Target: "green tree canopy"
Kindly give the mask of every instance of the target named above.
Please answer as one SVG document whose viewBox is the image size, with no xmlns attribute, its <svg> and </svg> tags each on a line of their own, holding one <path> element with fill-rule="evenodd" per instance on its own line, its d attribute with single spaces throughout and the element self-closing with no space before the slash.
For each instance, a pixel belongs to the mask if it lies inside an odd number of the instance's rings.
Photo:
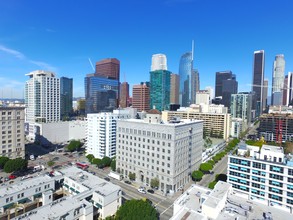
<svg viewBox="0 0 293 220">
<path fill-rule="evenodd" d="M 114 159 L 116 158 L 112 159 L 110 166 L 112 171 L 116 171 L 116 159 Z"/>
<path fill-rule="evenodd" d="M 159 187 L 159 179 L 157 178 L 153 178 L 155 179 L 151 179 L 150 185 L 152 188 Z"/>
<path fill-rule="evenodd" d="M 0 157 L 0 168 L 3 169 L 6 163 L 7 161 L 8 163 L 9 159 L 8 157 L 1 156 L 3 157 Z"/>
<path fill-rule="evenodd" d="M 4 171 L 7 173 L 9 173 L 15 171 L 22 170 L 27 168 L 28 161 L 24 159 L 20 158 L 15 158 L 17 159 L 13 159 L 6 162 L 4 167 Z"/>
<path fill-rule="evenodd" d="M 200 166 L 200 170 L 204 172 L 208 172 L 213 169 L 213 166 L 209 163 L 202 163 Z"/>
<path fill-rule="evenodd" d="M 132 199 L 132 200 L 126 202 L 120 207 L 116 213 L 115 219 L 118 220 L 137 220 L 135 219 L 144 220 L 155 220 L 159 219 L 158 214 L 155 208 L 147 201 L 140 200 L 136 200 Z"/>
<path fill-rule="evenodd" d="M 89 154 L 85 157 L 90 161 L 88 162 L 92 163 L 92 160 L 95 158 L 93 154 Z"/>
<path fill-rule="evenodd" d="M 69 144 L 67 146 L 68 151 L 71 151 L 72 152 L 80 149 L 82 145 L 82 143 L 78 140 L 71 140 Z"/>
<path fill-rule="evenodd" d="M 208 186 L 208 188 L 213 189 L 214 189 L 215 186 L 217 182 L 215 181 L 211 182 L 210 182 Z"/>
<path fill-rule="evenodd" d="M 101 159 L 97 158 L 93 158 L 92 160 L 92 164 L 94 164 L 98 166 L 103 166 L 103 163 Z"/>
<path fill-rule="evenodd" d="M 47 164 L 50 168 L 52 166 L 56 163 L 53 161 L 48 161 Z"/>
<path fill-rule="evenodd" d="M 194 171 L 193 171 L 192 175 L 192 179 L 195 181 L 200 181 L 202 179 L 203 175 L 204 175 L 202 171 L 198 170 Z"/>
<path fill-rule="evenodd" d="M 103 156 L 102 162 L 106 167 L 110 166 L 111 162 L 111 159 L 109 157 L 105 156 L 104 158 Z"/>
</svg>

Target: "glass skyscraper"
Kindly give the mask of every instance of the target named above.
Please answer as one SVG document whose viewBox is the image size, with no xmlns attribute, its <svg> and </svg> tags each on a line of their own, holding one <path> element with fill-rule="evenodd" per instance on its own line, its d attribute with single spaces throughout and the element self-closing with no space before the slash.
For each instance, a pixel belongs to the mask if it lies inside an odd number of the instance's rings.
<svg viewBox="0 0 293 220">
<path fill-rule="evenodd" d="M 274 105 L 282 105 L 283 103 L 283 90 L 284 86 L 285 68 L 285 62 L 283 53 L 278 55 L 276 55 L 273 67 L 272 89 L 272 100 L 271 104 Z"/>
<path fill-rule="evenodd" d="M 62 77 L 60 79 L 60 100 L 61 118 L 62 118 L 66 116 L 69 116 L 72 111 L 73 92 L 73 80 L 72 78 Z"/>
<path fill-rule="evenodd" d="M 179 85 L 179 101 L 181 106 L 184 107 L 189 107 L 192 102 L 192 81 L 193 65 L 193 61 L 192 52 L 188 52 L 184 54 L 181 57 L 179 65 L 180 87 Z"/>
</svg>

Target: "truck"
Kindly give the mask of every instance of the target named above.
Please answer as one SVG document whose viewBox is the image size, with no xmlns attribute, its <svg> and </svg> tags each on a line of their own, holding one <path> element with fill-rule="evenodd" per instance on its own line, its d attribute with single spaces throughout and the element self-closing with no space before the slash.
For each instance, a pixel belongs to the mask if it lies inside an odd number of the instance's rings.
<svg viewBox="0 0 293 220">
<path fill-rule="evenodd" d="M 108 176 L 113 178 L 119 180 L 119 181 L 123 179 L 121 175 L 118 173 L 111 171 L 110 172 L 108 175 Z"/>
</svg>

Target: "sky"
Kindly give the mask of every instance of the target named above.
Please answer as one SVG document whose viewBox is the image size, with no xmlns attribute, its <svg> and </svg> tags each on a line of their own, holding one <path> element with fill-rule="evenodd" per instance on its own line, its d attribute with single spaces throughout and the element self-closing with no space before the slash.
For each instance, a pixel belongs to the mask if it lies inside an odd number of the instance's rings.
<svg viewBox="0 0 293 220">
<path fill-rule="evenodd" d="M 0 0 L 0 98 L 23 98 L 25 81 L 29 78 L 24 75 L 35 70 L 47 70 L 55 72 L 59 78 L 63 76 L 73 78 L 73 89 L 74 97 L 84 97 L 84 77 L 93 71 L 90 61 L 94 63 L 105 58 L 116 58 L 120 60 L 120 82 L 127 81 L 131 86 L 141 82 L 148 81 L 152 54 L 161 53 L 167 55 L 168 70 L 178 74 L 180 57 L 186 52 L 191 51 L 192 39 L 195 43 L 194 56 L 194 68 L 198 69 L 200 76 L 200 88 L 203 89 L 207 86 L 215 87 L 215 72 L 219 71 L 230 70 L 236 75 L 238 82 L 238 91 L 250 91 L 252 82 L 253 53 L 257 50 L 265 50 L 265 78 L 269 78 L 269 86 L 271 86 L 272 68 L 275 55 L 284 54 L 286 63 L 285 74 L 293 70 L 293 17 L 292 12 L 293 0 L 152 0 L 48 0 Z"/>
</svg>

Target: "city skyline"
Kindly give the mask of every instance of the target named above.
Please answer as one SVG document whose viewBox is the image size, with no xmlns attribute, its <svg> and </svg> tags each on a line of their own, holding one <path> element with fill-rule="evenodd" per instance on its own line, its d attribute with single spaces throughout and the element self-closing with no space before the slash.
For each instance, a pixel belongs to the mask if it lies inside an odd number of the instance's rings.
<svg viewBox="0 0 293 220">
<path fill-rule="evenodd" d="M 107 58 L 117 58 L 121 63 L 120 82 L 128 81 L 130 87 L 141 82 L 150 80 L 151 60 L 153 54 L 162 53 L 166 55 L 168 62 L 168 70 L 178 74 L 180 58 L 184 53 L 191 51 L 191 41 L 195 42 L 193 67 L 199 71 L 201 87 L 212 86 L 215 90 L 215 72 L 230 70 L 237 76 L 239 84 L 238 92 L 251 91 L 253 62 L 253 52 L 259 50 L 264 50 L 266 55 L 265 60 L 265 78 L 269 79 L 268 86 L 272 87 L 272 71 L 274 58 L 278 54 L 283 54 L 286 61 L 285 74 L 293 70 L 293 47 L 290 41 L 292 30 L 291 26 L 293 19 L 290 15 L 291 1 L 283 0 L 275 7 L 274 1 L 240 1 L 234 2 L 226 0 L 220 1 L 194 1 L 190 0 L 180 1 L 176 0 L 156 1 L 95 2 L 91 0 L 85 1 L 77 1 L 71 4 L 64 2 L 50 1 L 41 3 L 34 0 L 29 4 L 16 1 L 0 2 L 1 13 L 0 26 L 0 98 L 24 98 L 25 74 L 37 70 L 47 70 L 56 73 L 57 77 L 63 77 L 73 78 L 73 97 L 84 96 L 84 77 L 90 73 L 94 73 L 92 64 Z M 276 16 L 272 16 L 272 10 Z"/>
</svg>

